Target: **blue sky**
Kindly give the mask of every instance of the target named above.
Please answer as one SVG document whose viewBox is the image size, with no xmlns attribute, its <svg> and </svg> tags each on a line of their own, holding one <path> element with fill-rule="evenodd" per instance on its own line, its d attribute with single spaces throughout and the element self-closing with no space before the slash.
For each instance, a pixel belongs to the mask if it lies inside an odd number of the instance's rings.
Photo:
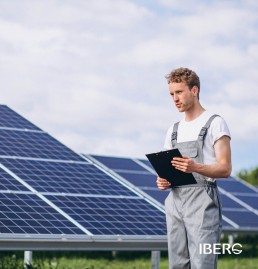
<svg viewBox="0 0 258 269">
<path fill-rule="evenodd" d="M 201 102 L 206 109 L 219 114 L 227 120 L 232 136 L 233 173 L 243 168 L 252 168 L 258 166 L 258 157 L 256 151 L 258 147 L 258 125 L 256 120 L 258 113 L 258 16 L 258 1 L 188 1 L 158 0 L 154 1 L 112 0 L 81 1 L 77 0 L 14 1 L 0 0 L 0 100 L 21 114 L 77 152 L 106 155 L 144 158 L 144 154 L 162 149 L 167 128 L 182 117 L 174 107 L 168 92 L 168 87 L 164 76 L 174 68 L 182 66 L 194 69 L 201 78 Z"/>
</svg>

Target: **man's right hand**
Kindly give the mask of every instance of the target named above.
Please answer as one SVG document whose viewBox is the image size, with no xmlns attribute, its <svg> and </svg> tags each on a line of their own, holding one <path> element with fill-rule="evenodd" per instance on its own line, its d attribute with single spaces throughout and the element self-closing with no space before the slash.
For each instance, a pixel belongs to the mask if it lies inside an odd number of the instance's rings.
<svg viewBox="0 0 258 269">
<path fill-rule="evenodd" d="M 171 187 L 171 183 L 165 179 L 163 178 L 157 177 L 157 182 L 156 180 L 157 185 L 160 190 L 165 190 Z"/>
</svg>

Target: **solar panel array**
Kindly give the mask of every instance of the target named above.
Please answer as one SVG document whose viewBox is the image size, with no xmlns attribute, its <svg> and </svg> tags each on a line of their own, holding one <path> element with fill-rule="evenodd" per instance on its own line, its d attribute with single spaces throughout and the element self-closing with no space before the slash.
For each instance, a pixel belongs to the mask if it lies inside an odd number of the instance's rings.
<svg viewBox="0 0 258 269">
<path fill-rule="evenodd" d="M 224 230 L 235 228 L 238 229 L 258 229 L 258 193 L 257 189 L 238 179 L 231 177 L 227 179 L 218 179 L 217 181 L 222 202 L 223 226 Z M 168 194 L 168 192 L 158 190 L 156 186 L 156 175 L 151 165 L 148 160 L 101 156 L 91 155 L 90 157 L 97 162 L 101 163 L 107 169 L 111 169 L 116 174 L 122 177 L 156 200 L 160 204 L 164 204 L 164 201 Z"/>
<path fill-rule="evenodd" d="M 157 236 L 165 236 L 166 232 L 164 212 L 134 190 L 93 163 L 77 154 L 52 137 L 6 106 L 1 105 L 0 110 L 0 231 L 1 237 L 6 234 L 21 235 L 88 235 L 92 236 L 96 235 Z"/>
<path fill-rule="evenodd" d="M 166 240 L 166 225 L 163 204 L 168 192 L 158 190 L 156 186 L 156 176 L 150 164 L 147 160 L 98 156 L 80 156 L 51 136 L 6 106 L 0 105 L 0 244 L 3 236 L 26 236 L 30 235 L 47 236 L 83 236 L 123 236 L 149 238 L 164 238 L 162 242 Z M 257 229 L 258 223 L 258 190 L 237 179 L 230 178 L 218 180 L 223 206 L 223 222 L 224 228 L 249 229 Z"/>
</svg>

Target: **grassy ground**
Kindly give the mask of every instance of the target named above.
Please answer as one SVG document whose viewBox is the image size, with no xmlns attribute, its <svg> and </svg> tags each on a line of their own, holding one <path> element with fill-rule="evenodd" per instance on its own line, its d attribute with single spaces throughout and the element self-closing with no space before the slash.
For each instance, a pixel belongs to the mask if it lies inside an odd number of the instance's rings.
<svg viewBox="0 0 258 269">
<path fill-rule="evenodd" d="M 258 267 L 258 258 L 237 258 L 233 257 L 235 258 L 228 258 L 219 260 L 218 267 L 218 269 L 257 269 Z"/>
<path fill-rule="evenodd" d="M 34 259 L 33 265 L 26 269 L 151 269 L 151 263 L 150 258 L 124 259 L 118 259 L 96 258 L 73 258 L 62 257 L 58 258 L 46 259 L 42 260 Z M 218 269 L 258 269 L 258 258 L 249 258 L 237 257 L 225 257 L 219 258 Z M 1 259 L 0 265 L 0 269 L 24 269 L 22 259 L 7 258 Z M 168 263 L 167 258 L 161 258 L 160 269 L 168 269 Z"/>
<path fill-rule="evenodd" d="M 70 264 L 69 267 L 61 267 L 61 263 L 65 265 L 66 261 L 64 260 L 60 261 L 60 265 L 59 269 L 116 269 L 151 269 L 151 264 L 150 260 L 143 259 L 139 259 L 130 261 L 114 260 L 112 261 L 103 259 L 95 260 L 81 260 L 73 261 L 73 264 Z M 254 259 L 244 258 L 234 258 L 236 259 L 228 258 L 223 258 L 225 259 L 220 259 L 218 265 L 218 269 L 257 269 L 258 265 L 258 258 Z M 167 259 L 161 258 L 160 269 L 168 269 L 168 263 Z"/>
</svg>

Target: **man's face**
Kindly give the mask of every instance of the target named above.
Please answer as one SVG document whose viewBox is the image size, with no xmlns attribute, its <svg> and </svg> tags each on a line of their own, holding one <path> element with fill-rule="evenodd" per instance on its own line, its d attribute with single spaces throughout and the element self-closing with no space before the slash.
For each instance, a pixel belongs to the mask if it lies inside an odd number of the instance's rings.
<svg viewBox="0 0 258 269">
<path fill-rule="evenodd" d="M 170 83 L 169 84 L 169 90 L 175 104 L 179 111 L 180 112 L 184 112 L 189 110 L 193 105 L 195 99 L 197 95 L 196 90 L 197 90 L 195 86 L 191 89 L 187 86 L 185 82 L 176 83 L 172 82 Z"/>
</svg>

